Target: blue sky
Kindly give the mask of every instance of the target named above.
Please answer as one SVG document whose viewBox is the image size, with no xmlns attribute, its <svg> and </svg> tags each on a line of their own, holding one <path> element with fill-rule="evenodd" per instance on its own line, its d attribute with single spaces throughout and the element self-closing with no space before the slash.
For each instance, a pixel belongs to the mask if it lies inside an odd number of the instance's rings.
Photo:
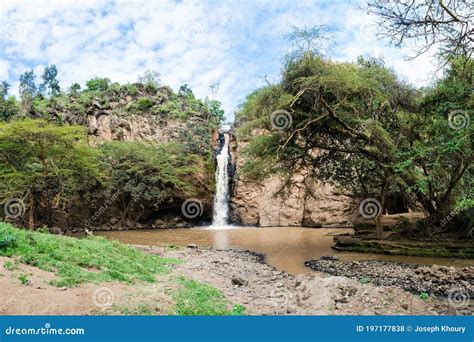
<svg viewBox="0 0 474 342">
<path fill-rule="evenodd" d="M 120 83 L 133 82 L 147 69 L 160 72 L 163 83 L 177 90 L 181 84 L 188 83 L 198 97 L 213 97 L 221 101 L 229 119 L 233 119 L 233 112 L 249 92 L 266 84 L 265 78 L 272 83 L 278 81 L 285 54 L 292 50 L 287 38 L 293 27 L 326 25 L 334 32 L 329 57 L 338 61 L 355 61 L 358 55 L 381 57 L 407 81 L 417 86 L 427 85 L 432 80 L 436 67 L 430 54 L 426 54 L 412 61 L 405 61 L 404 56 L 410 53 L 410 48 L 397 49 L 376 38 L 377 27 L 372 17 L 363 11 L 363 3 L 347 0 L 233 0 L 182 0 L 114 1 L 22 1 L 2 0 L 0 4 L 1 37 L 0 44 L 0 79 L 7 79 L 12 85 L 12 94 L 17 92 L 19 75 L 29 69 L 34 69 L 39 78 L 45 65 L 57 64 L 61 86 L 65 88 L 75 82 L 82 83 L 95 76 L 107 77 Z M 218 84 L 217 92 L 209 89 L 210 84 Z"/>
</svg>

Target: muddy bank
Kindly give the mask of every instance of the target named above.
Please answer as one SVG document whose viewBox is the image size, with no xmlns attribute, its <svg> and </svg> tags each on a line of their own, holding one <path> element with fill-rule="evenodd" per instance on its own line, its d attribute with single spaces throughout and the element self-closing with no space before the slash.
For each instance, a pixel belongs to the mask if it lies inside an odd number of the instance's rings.
<svg viewBox="0 0 474 342">
<path fill-rule="evenodd" d="M 347 235 L 335 236 L 333 249 L 341 251 L 361 252 L 368 253 L 391 255 L 422 256 L 468 259 L 474 259 L 474 244 L 470 241 L 461 241 L 455 242 L 451 240 L 439 241 L 412 241 L 400 239 L 395 236 L 387 237 L 391 240 L 381 240 L 373 239 L 372 236 L 359 236 L 351 234 L 345 234 Z"/>
<path fill-rule="evenodd" d="M 379 286 L 394 286 L 415 294 L 419 295 L 423 292 L 446 300 L 459 311 L 468 314 L 472 314 L 473 310 L 473 306 L 469 306 L 470 299 L 474 298 L 474 266 L 461 268 L 448 267 L 435 265 L 431 266 L 419 266 L 407 264 L 373 260 L 347 262 L 331 259 L 308 260 L 305 265 L 313 270 L 339 276 L 343 276 Z"/>
<path fill-rule="evenodd" d="M 246 306 L 248 314 L 257 315 L 375 315 L 402 314 L 423 315 L 456 314 L 457 310 L 448 304 L 433 298 L 421 299 L 408 292 L 393 286 L 376 286 L 372 284 L 364 284 L 355 279 L 339 276 L 332 276 L 316 273 L 294 276 L 276 269 L 262 262 L 261 256 L 247 251 L 204 249 L 194 248 L 167 250 L 157 247 L 143 247 L 146 251 L 169 257 L 183 259 L 184 263 L 176 267 L 175 273 L 210 284 L 222 291 L 231 302 Z"/>
</svg>

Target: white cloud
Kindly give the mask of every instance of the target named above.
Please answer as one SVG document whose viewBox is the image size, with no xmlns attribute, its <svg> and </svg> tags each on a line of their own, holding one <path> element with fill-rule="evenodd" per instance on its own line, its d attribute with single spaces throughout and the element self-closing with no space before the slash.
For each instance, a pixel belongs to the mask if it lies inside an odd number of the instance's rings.
<svg viewBox="0 0 474 342">
<path fill-rule="evenodd" d="M 58 66 L 60 82 L 64 88 L 75 82 L 83 83 L 92 77 L 101 76 L 120 82 L 134 82 L 145 70 L 152 69 L 161 73 L 162 80 L 176 89 L 182 84 L 189 83 L 198 97 L 210 96 L 209 84 L 216 83 L 220 85 L 216 98 L 221 99 L 230 119 L 236 106 L 255 88 L 265 85 L 265 74 L 270 81 L 278 80 L 285 54 L 290 47 L 286 37 L 293 26 L 310 26 L 326 24 L 335 30 L 331 57 L 336 60 L 353 61 L 360 55 L 380 56 L 402 76 L 416 85 L 426 84 L 436 68 L 430 62 L 432 56 L 426 55 L 408 63 L 402 56 L 410 50 L 388 47 L 387 43 L 376 40 L 373 19 L 350 1 L 301 0 L 297 3 L 289 0 L 236 1 L 218 3 L 209 1 L 190 0 L 130 1 L 109 2 L 101 1 L 21 1 L 3 0 L 1 4 L 1 19 L 4 39 L 0 40 L 0 77 L 15 85 L 20 74 L 32 67 L 38 76 L 45 65 L 54 64 Z"/>
</svg>

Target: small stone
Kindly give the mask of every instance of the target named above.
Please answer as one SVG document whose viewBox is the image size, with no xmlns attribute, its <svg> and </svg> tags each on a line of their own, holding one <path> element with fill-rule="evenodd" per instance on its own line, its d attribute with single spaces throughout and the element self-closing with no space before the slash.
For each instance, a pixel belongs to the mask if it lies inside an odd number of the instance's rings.
<svg viewBox="0 0 474 342">
<path fill-rule="evenodd" d="M 188 243 L 187 248 L 196 249 L 197 247 L 197 245 L 195 244 L 189 244 Z"/>
<path fill-rule="evenodd" d="M 249 281 L 243 278 L 238 276 L 234 276 L 233 278 L 232 276 L 232 283 L 233 285 L 242 286 L 247 286 Z"/>
<path fill-rule="evenodd" d="M 409 304 L 402 304 L 401 307 L 405 310 L 407 311 L 409 306 L 407 305 Z"/>
<path fill-rule="evenodd" d="M 337 256 L 322 256 L 321 255 L 320 260 L 324 260 L 335 261 L 339 260 Z"/>
</svg>

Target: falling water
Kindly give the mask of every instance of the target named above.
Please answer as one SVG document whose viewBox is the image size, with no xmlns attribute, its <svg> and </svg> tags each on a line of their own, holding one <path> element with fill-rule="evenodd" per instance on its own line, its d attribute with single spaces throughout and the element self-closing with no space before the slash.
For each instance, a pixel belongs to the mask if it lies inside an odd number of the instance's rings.
<svg viewBox="0 0 474 342">
<path fill-rule="evenodd" d="M 219 227 L 226 226 L 228 217 L 229 205 L 228 203 L 229 199 L 229 179 L 228 175 L 229 153 L 229 134 L 224 134 L 224 144 L 220 152 L 217 156 L 216 185 L 216 190 L 214 202 L 213 225 L 215 227 Z"/>
</svg>

